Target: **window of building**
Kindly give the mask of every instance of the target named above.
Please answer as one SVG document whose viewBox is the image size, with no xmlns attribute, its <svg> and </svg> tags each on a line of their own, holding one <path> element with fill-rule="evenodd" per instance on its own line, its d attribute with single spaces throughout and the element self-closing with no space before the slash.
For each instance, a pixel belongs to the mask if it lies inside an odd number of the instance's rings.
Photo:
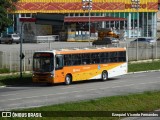
<svg viewBox="0 0 160 120">
<path fill-rule="evenodd" d="M 79 13 L 75 13 L 75 16 L 79 16 Z"/>
<path fill-rule="evenodd" d="M 70 13 L 70 16 L 74 16 L 74 14 L 72 13 Z"/>
<path fill-rule="evenodd" d="M 24 13 L 20 14 L 20 18 L 32 18 L 32 14 L 28 13 L 29 14 L 22 14 Z"/>
</svg>

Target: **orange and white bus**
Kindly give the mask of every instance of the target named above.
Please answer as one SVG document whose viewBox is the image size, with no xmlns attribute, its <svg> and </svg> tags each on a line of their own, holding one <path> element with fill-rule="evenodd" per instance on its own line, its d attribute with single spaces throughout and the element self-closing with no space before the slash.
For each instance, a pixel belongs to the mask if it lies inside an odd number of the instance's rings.
<svg viewBox="0 0 160 120">
<path fill-rule="evenodd" d="M 53 84 L 54 83 L 64 83 L 68 85 L 75 81 L 88 80 L 96 79 L 100 79 L 104 81 L 108 79 L 109 78 L 121 75 L 126 74 L 128 66 L 127 61 L 126 48 L 109 48 L 101 47 L 103 48 L 99 48 L 73 49 L 66 49 L 47 51 L 43 51 L 35 52 L 33 56 L 33 82 L 44 82 Z"/>
</svg>

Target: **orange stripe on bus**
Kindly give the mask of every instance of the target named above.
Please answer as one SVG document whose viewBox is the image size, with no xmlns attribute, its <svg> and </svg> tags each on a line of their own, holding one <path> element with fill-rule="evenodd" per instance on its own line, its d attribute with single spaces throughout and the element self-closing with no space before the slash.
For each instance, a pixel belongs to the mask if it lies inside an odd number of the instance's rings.
<svg viewBox="0 0 160 120">
<path fill-rule="evenodd" d="M 63 50 L 62 48 L 62 51 L 56 51 L 56 54 L 72 54 L 85 53 L 83 54 L 88 53 L 102 52 L 114 52 L 121 51 L 125 51 L 125 48 L 108 48 L 102 49 L 104 48 L 98 49 L 99 48 L 95 49 L 85 49 L 81 50 L 83 49 L 73 50 L 65 49 Z"/>
</svg>

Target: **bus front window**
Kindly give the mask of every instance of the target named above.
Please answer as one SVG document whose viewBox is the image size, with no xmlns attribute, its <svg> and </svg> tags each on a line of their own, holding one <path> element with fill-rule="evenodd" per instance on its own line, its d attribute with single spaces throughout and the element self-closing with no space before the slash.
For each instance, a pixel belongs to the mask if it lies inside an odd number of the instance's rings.
<svg viewBox="0 0 160 120">
<path fill-rule="evenodd" d="M 33 71 L 38 72 L 52 72 L 54 68 L 53 59 L 53 54 L 49 53 L 36 53 L 35 55 L 34 53 L 33 66 Z"/>
</svg>

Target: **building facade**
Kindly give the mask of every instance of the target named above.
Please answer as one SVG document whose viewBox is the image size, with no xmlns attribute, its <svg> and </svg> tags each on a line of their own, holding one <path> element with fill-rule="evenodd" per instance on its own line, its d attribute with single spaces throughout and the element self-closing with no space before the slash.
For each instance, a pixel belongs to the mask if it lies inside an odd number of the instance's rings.
<svg viewBox="0 0 160 120">
<path fill-rule="evenodd" d="M 17 10 L 15 12 L 14 17 L 15 21 L 14 30 L 23 34 L 23 36 L 28 35 L 28 36 L 39 35 L 60 34 L 61 38 L 66 40 L 72 40 L 72 39 L 76 40 L 83 39 L 85 40 L 90 34 L 91 38 L 97 36 L 97 30 L 100 28 L 108 28 L 124 37 L 130 38 L 134 38 L 138 36 L 145 37 L 156 37 L 157 29 L 157 20 L 158 4 L 158 0 L 101 0 L 20 0 L 16 5 Z M 19 18 L 36 18 L 36 15 L 41 13 L 49 15 L 58 14 L 64 14 L 64 24 L 58 26 L 52 23 L 50 17 L 47 18 L 49 19 L 40 24 L 35 21 L 26 21 L 21 30 L 22 22 Z M 90 9 L 84 9 L 84 5 L 90 7 Z"/>
<path fill-rule="evenodd" d="M 160 38 L 160 0 L 158 0 L 158 6 L 157 19 L 157 37 Z"/>
</svg>

